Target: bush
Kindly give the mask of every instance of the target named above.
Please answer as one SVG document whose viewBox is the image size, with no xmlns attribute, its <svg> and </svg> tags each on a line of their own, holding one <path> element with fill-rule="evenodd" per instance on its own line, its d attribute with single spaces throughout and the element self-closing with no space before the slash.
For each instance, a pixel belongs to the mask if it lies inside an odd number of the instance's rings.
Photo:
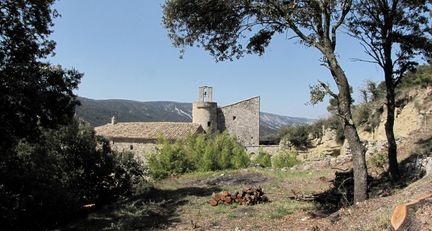
<svg viewBox="0 0 432 231">
<path fill-rule="evenodd" d="M 376 167 L 383 168 L 384 166 L 388 161 L 388 159 L 386 155 L 382 153 L 378 153 L 374 155 L 373 155 L 371 159 L 372 164 Z"/>
<path fill-rule="evenodd" d="M 306 126 L 308 126 L 307 130 L 309 134 L 310 134 L 315 138 L 322 138 L 323 134 L 323 128 L 326 129 L 328 128 L 335 129 L 337 133 L 336 140 L 337 144 L 343 144 L 345 138 L 344 133 L 343 126 L 340 120 L 336 115 L 333 115 L 329 117 L 324 119 L 320 119 L 312 124 Z"/>
<path fill-rule="evenodd" d="M 424 65 L 419 67 L 415 72 L 411 72 L 405 75 L 402 80 L 401 83 L 398 88 L 401 89 L 405 89 L 407 88 L 419 86 L 425 88 L 432 85 L 432 65 L 428 64 L 429 65 Z"/>
<path fill-rule="evenodd" d="M 360 126 L 368 123 L 371 111 L 371 109 L 370 104 L 365 103 L 354 107 L 353 108 L 353 120 L 356 126 Z"/>
<path fill-rule="evenodd" d="M 14 150 L 9 150 L 11 158 L 3 158 L 0 167 L 0 208 L 2 229 L 11 230 L 43 230 L 51 228 L 69 220 L 83 211 L 81 206 L 91 203 L 95 203 L 99 206 L 125 195 L 131 194 L 133 185 L 142 179 L 142 169 L 130 153 L 116 153 L 111 151 L 107 143 L 102 140 L 97 141 L 94 135 L 93 128 L 75 122 L 56 130 L 45 130 L 37 143 L 30 143 L 22 139 Z M 97 149 L 98 144 L 101 148 Z"/>
<path fill-rule="evenodd" d="M 271 160 L 271 156 L 267 153 L 262 150 L 260 150 L 258 156 L 253 160 L 253 164 L 258 165 L 262 167 L 271 167 L 272 165 Z"/>
<path fill-rule="evenodd" d="M 310 145 L 308 137 L 309 133 L 309 125 L 305 125 L 301 124 L 303 125 L 292 126 L 286 127 L 282 129 L 281 130 L 280 135 L 281 139 L 285 139 L 290 142 L 293 146 L 299 149 L 306 149 Z"/>
<path fill-rule="evenodd" d="M 157 143 L 160 147 L 156 153 L 150 155 L 149 162 L 149 173 L 154 179 L 159 180 L 171 175 L 178 175 L 193 171 L 210 171 L 228 169 L 237 169 L 246 167 L 250 164 L 250 160 L 243 147 L 232 137 L 227 132 L 209 135 L 202 134 L 194 135 L 190 135 L 184 139 L 178 140 L 174 144 L 162 139 Z"/>
<path fill-rule="evenodd" d="M 158 180 L 166 177 L 170 175 L 178 175 L 195 170 L 194 167 L 193 160 L 186 155 L 185 151 L 179 143 L 171 144 L 166 140 L 161 140 L 160 143 L 161 148 L 157 152 L 150 155 L 149 162 L 149 173 L 153 178 Z"/>
<path fill-rule="evenodd" d="M 301 162 L 297 159 L 297 153 L 293 151 L 280 151 L 280 152 L 273 156 L 271 160 L 272 167 L 276 168 L 291 167 Z"/>
</svg>

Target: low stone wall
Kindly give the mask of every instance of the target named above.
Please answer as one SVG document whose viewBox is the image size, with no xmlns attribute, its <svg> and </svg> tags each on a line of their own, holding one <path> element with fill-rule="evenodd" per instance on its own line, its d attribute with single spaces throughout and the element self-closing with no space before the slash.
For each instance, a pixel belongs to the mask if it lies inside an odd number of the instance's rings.
<svg viewBox="0 0 432 231">
<path fill-rule="evenodd" d="M 135 154 L 135 157 L 145 165 L 147 162 L 146 155 L 153 153 L 156 151 L 156 144 L 151 142 L 147 143 L 126 142 L 112 142 L 111 145 L 112 149 L 116 151 L 123 152 L 131 152 Z"/>
</svg>

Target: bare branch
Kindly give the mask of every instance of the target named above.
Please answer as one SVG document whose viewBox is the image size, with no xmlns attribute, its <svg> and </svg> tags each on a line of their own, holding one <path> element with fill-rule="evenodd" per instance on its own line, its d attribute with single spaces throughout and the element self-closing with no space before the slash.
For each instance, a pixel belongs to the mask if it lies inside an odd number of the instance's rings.
<svg viewBox="0 0 432 231">
<path fill-rule="evenodd" d="M 376 61 L 368 60 L 356 58 L 350 58 L 351 61 L 356 62 L 363 62 L 375 64 L 380 64 Z"/>
<path fill-rule="evenodd" d="M 332 33 L 331 31 L 332 37 L 332 46 L 334 50 L 336 46 L 336 35 L 338 28 L 342 25 L 345 20 L 345 19 L 351 8 L 352 4 L 352 0 L 347 0 L 343 2 L 342 7 L 342 12 L 340 17 L 336 23 L 332 26 Z"/>
</svg>

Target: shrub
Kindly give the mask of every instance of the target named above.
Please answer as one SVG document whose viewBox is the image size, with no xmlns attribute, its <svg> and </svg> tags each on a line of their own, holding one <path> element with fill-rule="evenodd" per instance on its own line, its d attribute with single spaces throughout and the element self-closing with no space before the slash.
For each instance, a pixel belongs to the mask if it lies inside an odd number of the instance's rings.
<svg viewBox="0 0 432 231">
<path fill-rule="evenodd" d="M 272 167 L 276 168 L 291 167 L 301 162 L 297 159 L 297 153 L 293 151 L 280 151 L 280 152 L 273 156 L 271 160 Z"/>
<path fill-rule="evenodd" d="M 185 152 L 180 143 L 171 144 L 166 140 L 162 140 L 160 144 L 161 148 L 159 148 L 157 153 L 150 155 L 149 162 L 149 173 L 153 178 L 158 180 L 166 177 L 169 175 L 178 175 L 195 170 L 194 167 L 193 160 L 189 159 Z"/>
<path fill-rule="evenodd" d="M 388 161 L 388 159 L 386 155 L 382 153 L 378 153 L 374 155 L 373 155 L 371 159 L 372 164 L 377 167 L 381 168 L 385 167 L 384 166 Z"/>
<path fill-rule="evenodd" d="M 177 175 L 193 171 L 210 171 L 228 169 L 237 169 L 247 167 L 250 162 L 249 158 L 244 149 L 235 139 L 226 132 L 209 135 L 201 134 L 188 136 L 184 139 L 179 140 L 174 143 L 170 143 L 163 139 L 159 141 L 159 148 L 156 153 L 151 154 L 149 160 L 149 172 L 152 177 L 157 180 L 162 179 L 170 175 Z"/>
<path fill-rule="evenodd" d="M 310 144 L 309 143 L 308 137 L 309 133 L 309 125 L 305 125 L 301 125 L 291 126 L 283 128 L 280 133 L 281 139 L 285 139 L 289 141 L 293 146 L 299 149 L 303 149 L 307 148 Z"/>
<path fill-rule="evenodd" d="M 2 227 L 8 230 L 42 230 L 49 229 L 70 219 L 80 213 L 84 204 L 95 203 L 99 206 L 115 199 L 132 193 L 132 186 L 142 179 L 142 170 L 131 154 L 124 154 L 112 152 L 107 143 L 98 143 L 94 135 L 93 129 L 85 125 L 76 122 L 56 130 L 45 130 L 37 143 L 30 143 L 22 139 L 16 148 L 9 151 L 16 156 L 7 160 L 7 165 L 0 165 L 0 210 Z M 98 144 L 101 148 L 97 149 Z"/>
<path fill-rule="evenodd" d="M 272 166 L 271 161 L 271 156 L 267 153 L 262 150 L 260 150 L 258 156 L 253 160 L 253 164 L 258 165 L 262 167 L 270 167 Z"/>
<path fill-rule="evenodd" d="M 337 130 L 336 131 L 336 142 L 339 144 L 343 144 L 343 143 L 345 139 L 344 133 L 343 126 L 340 120 L 336 115 L 333 115 L 329 117 L 324 119 L 321 119 L 310 125 L 309 126 L 309 133 L 313 135 L 313 137 L 318 138 L 322 138 L 323 134 L 323 128 L 325 129 L 329 128 Z"/>
<path fill-rule="evenodd" d="M 371 109 L 369 104 L 365 103 L 354 107 L 353 110 L 353 120 L 356 126 L 359 126 L 368 123 L 368 122 L 370 115 Z"/>
<path fill-rule="evenodd" d="M 432 85 L 432 65 L 428 64 L 429 65 L 424 65 L 419 67 L 415 72 L 410 72 L 405 75 L 401 82 L 401 83 L 398 88 L 400 89 L 404 89 L 412 87 L 419 86 L 425 88 Z"/>
</svg>

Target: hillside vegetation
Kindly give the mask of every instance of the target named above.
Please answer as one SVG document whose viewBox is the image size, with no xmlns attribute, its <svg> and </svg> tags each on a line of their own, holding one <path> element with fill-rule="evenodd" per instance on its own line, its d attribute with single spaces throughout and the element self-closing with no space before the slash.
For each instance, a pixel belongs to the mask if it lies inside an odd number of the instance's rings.
<svg viewBox="0 0 432 231">
<path fill-rule="evenodd" d="M 397 138 L 402 139 L 410 134 L 409 133 L 423 128 L 426 122 L 431 119 L 432 97 L 431 98 L 432 76 L 432 65 L 425 65 L 420 67 L 416 72 L 411 72 L 404 78 L 397 89 L 396 106 L 396 117 L 395 130 Z M 362 102 L 358 103 L 353 106 L 353 120 L 359 130 L 359 134 L 363 140 L 385 140 L 384 122 L 386 121 L 385 116 L 385 88 L 384 83 L 377 83 L 368 81 L 364 87 L 359 91 L 363 94 Z M 344 137 L 342 125 L 334 111 L 333 103 L 330 102 L 328 109 L 331 114 L 328 118 L 320 119 L 313 123 L 297 126 L 290 126 L 284 127 L 279 130 L 279 139 L 286 142 L 300 150 L 311 149 L 319 145 L 323 138 L 327 139 L 326 135 L 331 135 L 331 141 L 336 141 L 339 149 L 344 145 L 345 137 Z"/>
</svg>

